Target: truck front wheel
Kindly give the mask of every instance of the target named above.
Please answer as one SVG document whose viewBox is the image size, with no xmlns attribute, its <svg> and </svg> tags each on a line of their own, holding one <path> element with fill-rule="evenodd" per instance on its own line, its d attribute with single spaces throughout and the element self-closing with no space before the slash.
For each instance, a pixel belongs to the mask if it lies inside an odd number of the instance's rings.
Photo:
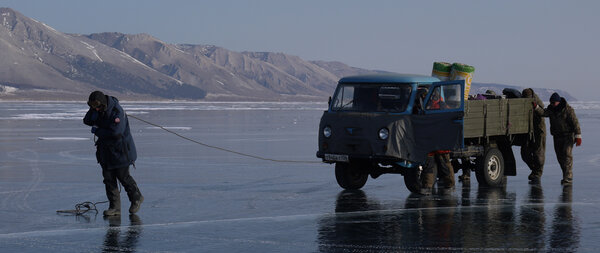
<svg viewBox="0 0 600 253">
<path fill-rule="evenodd" d="M 407 189 L 413 193 L 420 193 L 420 190 L 422 186 L 422 181 L 421 177 L 422 173 L 422 170 L 418 168 L 410 168 L 412 169 L 407 169 L 404 175 L 404 181 L 407 188 Z"/>
<path fill-rule="evenodd" d="M 491 186 L 493 187 L 502 185 L 504 181 L 504 160 L 501 152 L 496 148 L 490 148 L 483 157 L 477 158 L 477 163 L 476 176 L 479 184 L 483 186 Z"/>
<path fill-rule="evenodd" d="M 365 185 L 368 178 L 368 173 L 364 172 L 367 170 L 364 170 L 355 164 L 337 162 L 335 166 L 335 173 L 336 179 L 340 187 L 350 190 L 356 190 L 361 188 Z"/>
</svg>

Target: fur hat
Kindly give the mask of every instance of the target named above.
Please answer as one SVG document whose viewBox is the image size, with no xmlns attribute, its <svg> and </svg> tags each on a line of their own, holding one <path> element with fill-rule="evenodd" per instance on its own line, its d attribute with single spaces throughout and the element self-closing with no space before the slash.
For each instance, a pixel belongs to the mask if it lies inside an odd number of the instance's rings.
<svg viewBox="0 0 600 253">
<path fill-rule="evenodd" d="M 104 106 L 106 109 L 107 103 L 107 99 L 105 95 L 100 91 L 95 91 L 90 94 L 87 104 L 91 107 L 94 108 L 99 108 L 97 107 Z"/>
<path fill-rule="evenodd" d="M 555 92 L 555 93 L 552 94 L 549 100 L 551 103 L 556 102 L 560 102 L 561 100 L 561 98 L 559 94 Z"/>
</svg>

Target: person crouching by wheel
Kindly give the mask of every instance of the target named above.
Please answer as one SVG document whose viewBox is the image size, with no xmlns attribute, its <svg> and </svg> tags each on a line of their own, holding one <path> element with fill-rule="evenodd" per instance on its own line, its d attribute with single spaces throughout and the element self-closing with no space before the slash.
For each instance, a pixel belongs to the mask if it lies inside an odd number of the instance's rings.
<svg viewBox="0 0 600 253">
<path fill-rule="evenodd" d="M 131 205 L 129 209 L 130 214 L 136 213 L 144 199 L 135 181 L 129 172 L 129 166 L 135 163 L 137 156 L 135 145 L 131 134 L 127 117 L 117 98 L 103 94 L 101 91 L 94 91 L 90 95 L 87 103 L 90 107 L 83 120 L 84 124 L 92 127 L 91 131 L 98 139 L 95 141 L 97 162 L 101 165 L 103 175 L 106 193 L 109 203 L 109 208 L 103 212 L 103 216 L 109 216 L 120 215 L 120 192 L 118 186 L 118 180 L 122 184 L 128 195 Z"/>
<path fill-rule="evenodd" d="M 454 174 L 454 169 L 450 159 L 450 151 L 437 151 L 429 153 L 426 160 L 422 176 L 422 187 L 420 190 L 421 195 L 432 195 L 433 186 L 436 180 L 434 172 L 437 172 L 437 177 L 439 178 L 438 187 L 439 193 L 446 195 L 450 194 L 453 189 L 455 185 Z"/>
</svg>

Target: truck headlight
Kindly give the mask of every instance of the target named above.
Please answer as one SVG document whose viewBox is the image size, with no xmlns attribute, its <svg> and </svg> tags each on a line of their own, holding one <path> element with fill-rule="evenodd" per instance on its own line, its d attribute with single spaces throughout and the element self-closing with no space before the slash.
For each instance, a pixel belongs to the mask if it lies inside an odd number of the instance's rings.
<svg viewBox="0 0 600 253">
<path fill-rule="evenodd" d="M 323 130 L 323 133 L 324 137 L 328 138 L 332 135 L 332 131 L 330 126 L 325 126 Z"/>
<path fill-rule="evenodd" d="M 387 128 L 383 128 L 381 129 L 380 129 L 378 134 L 380 139 L 382 140 L 386 140 L 389 136 L 389 130 Z"/>
</svg>

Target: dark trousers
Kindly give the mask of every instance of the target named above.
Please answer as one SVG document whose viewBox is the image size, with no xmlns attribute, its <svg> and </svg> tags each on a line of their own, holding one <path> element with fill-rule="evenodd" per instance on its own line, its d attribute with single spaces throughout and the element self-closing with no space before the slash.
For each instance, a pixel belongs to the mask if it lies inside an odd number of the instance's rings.
<svg viewBox="0 0 600 253">
<path fill-rule="evenodd" d="M 541 177 L 543 172 L 543 168 L 545 161 L 545 146 L 546 142 L 545 135 L 542 137 L 536 137 L 534 141 L 530 141 L 521 147 L 521 155 L 522 159 L 531 170 L 534 175 Z"/>
<path fill-rule="evenodd" d="M 563 180 L 572 180 L 573 174 L 572 175 L 573 158 L 572 153 L 574 142 L 574 135 L 571 134 L 567 135 L 554 136 L 554 147 L 557 158 L 563 173 Z"/>
<path fill-rule="evenodd" d="M 108 199 L 110 203 L 111 208 L 120 208 L 120 194 L 118 186 L 118 180 L 123 186 L 123 187 L 127 193 L 129 200 L 132 202 L 140 199 L 141 194 L 137 185 L 135 181 L 129 172 L 129 167 L 109 169 L 102 165 L 103 182 L 105 185 L 106 194 Z"/>
</svg>

